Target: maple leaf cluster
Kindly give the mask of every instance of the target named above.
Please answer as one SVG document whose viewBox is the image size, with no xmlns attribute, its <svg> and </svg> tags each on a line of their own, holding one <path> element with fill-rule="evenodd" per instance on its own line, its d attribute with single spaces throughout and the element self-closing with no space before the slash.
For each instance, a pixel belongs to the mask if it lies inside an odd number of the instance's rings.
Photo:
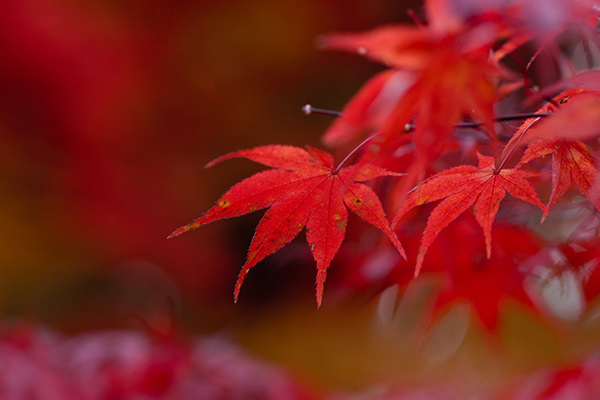
<svg viewBox="0 0 600 400">
<path fill-rule="evenodd" d="M 586 276 L 580 275 L 580 283 L 589 302 L 598 295 L 597 277 L 600 260 L 594 247 L 600 227 L 600 180 L 598 154 L 600 147 L 600 71 L 595 70 L 600 41 L 597 29 L 600 8 L 595 0 L 539 2 L 535 0 L 501 1 L 425 0 L 423 12 L 413 14 L 415 24 L 391 24 L 363 32 L 330 34 L 317 39 L 319 48 L 354 52 L 380 64 L 385 68 L 366 82 L 348 102 L 321 138 L 330 151 L 281 145 L 269 145 L 234 152 L 210 162 L 208 166 L 239 156 L 273 168 L 253 175 L 230 188 L 205 215 L 171 233 L 170 238 L 214 221 L 268 208 L 258 226 L 234 290 L 235 302 L 249 269 L 293 240 L 303 229 L 317 267 L 316 298 L 321 305 L 327 272 L 346 237 L 349 210 L 381 231 L 388 239 L 372 244 L 366 258 L 356 254 L 343 267 L 347 276 L 363 276 L 363 283 L 380 288 L 396 284 L 404 288 L 413 277 L 429 274 L 441 275 L 447 286 L 438 295 L 437 305 L 466 300 L 485 327 L 495 331 L 504 298 L 512 298 L 541 313 L 543 307 L 528 283 L 536 275 L 542 259 L 546 269 L 586 270 Z M 548 220 L 565 218 L 567 212 L 578 213 L 586 218 L 571 218 L 572 230 L 558 232 L 551 240 L 544 230 Z M 391 250 L 395 251 L 375 280 L 369 280 L 370 257 Z M 541 79 L 536 71 L 543 69 L 542 61 L 555 63 L 554 77 Z M 570 54 L 560 48 L 563 43 L 577 43 L 579 54 Z M 471 209 L 474 219 L 464 213 Z"/>
</svg>

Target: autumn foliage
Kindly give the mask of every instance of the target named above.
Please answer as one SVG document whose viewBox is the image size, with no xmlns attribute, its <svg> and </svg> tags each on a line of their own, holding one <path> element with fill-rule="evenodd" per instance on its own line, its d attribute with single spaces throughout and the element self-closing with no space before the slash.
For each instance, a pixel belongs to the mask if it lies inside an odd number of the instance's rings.
<svg viewBox="0 0 600 400">
<path fill-rule="evenodd" d="M 348 154 L 336 167 L 332 155 L 308 146 L 306 150 L 290 146 L 274 145 L 234 152 L 207 165 L 234 157 L 244 157 L 276 169 L 258 173 L 234 186 L 203 216 L 174 232 L 170 238 L 218 219 L 227 218 L 270 207 L 259 224 L 235 288 L 235 301 L 249 269 L 291 241 L 303 229 L 317 265 L 317 304 L 321 305 L 326 272 L 344 240 L 347 220 L 347 208 L 383 232 L 406 261 L 393 268 L 414 270 L 415 277 L 432 273 L 454 275 L 451 260 L 430 268 L 425 255 L 440 233 L 454 221 L 464 225 L 461 215 L 471 208 L 483 237 L 470 251 L 484 245 L 486 259 L 481 268 L 490 268 L 496 226 L 502 222 L 519 235 L 525 220 L 542 224 L 559 204 L 563 209 L 577 207 L 596 220 L 600 205 L 600 176 L 598 172 L 598 140 L 600 133 L 600 74 L 593 70 L 598 9 L 594 2 L 553 2 L 551 12 L 564 13 L 530 26 L 523 18 L 536 9 L 538 2 L 523 0 L 506 6 L 501 2 L 426 0 L 423 16 L 416 17 L 416 25 L 387 25 L 363 33 L 333 34 L 318 38 L 320 48 L 354 52 L 386 66 L 357 92 L 323 136 L 323 142 L 339 154 Z M 546 87 L 533 86 L 529 70 L 541 52 L 570 67 Z M 423 218 L 411 216 L 411 209 L 432 202 L 437 204 L 428 215 L 418 248 L 407 247 L 406 255 L 396 235 L 404 236 Z M 576 62 L 558 49 L 562 31 L 579 38 L 586 62 Z M 524 284 L 518 273 L 526 260 L 508 261 L 503 268 L 517 286 Z M 563 234 L 559 242 L 540 246 L 539 253 L 554 245 L 570 243 L 576 237 Z M 506 208 L 504 200 L 507 194 L 525 203 Z M 389 224 L 382 203 L 393 217 Z M 475 255 L 470 252 L 464 262 L 473 262 Z M 586 261 L 595 266 L 599 260 L 591 258 Z M 586 201 L 577 201 L 577 195 L 585 195 Z M 386 185 L 372 185 L 385 178 Z"/>
<path fill-rule="evenodd" d="M 280 127 L 280 144 L 255 143 L 253 147 L 227 143 L 230 152 L 205 164 L 206 170 L 194 176 L 176 152 L 163 165 L 151 154 L 138 160 L 139 139 L 127 145 L 127 131 L 135 124 L 123 115 L 141 110 L 154 75 L 173 67 L 170 62 L 140 71 L 158 55 L 177 53 L 156 36 L 140 39 L 134 23 L 129 34 L 137 39 L 96 52 L 94 45 L 102 42 L 91 33 L 79 41 L 68 29 L 55 31 L 56 37 L 36 38 L 36 31 L 62 25 L 60 18 L 45 20 L 43 8 L 32 23 L 17 2 L 3 10 L 17 22 L 0 26 L 0 48 L 16 65 L 0 69 L 0 76 L 8 94 L 24 77 L 35 76 L 31 87 L 64 93 L 63 104 L 41 97 L 50 121 L 56 120 L 61 135 L 47 140 L 67 147 L 61 167 L 69 176 L 54 183 L 73 192 L 76 206 L 62 205 L 64 214 L 82 214 L 89 225 L 111 239 L 109 259 L 124 255 L 169 264 L 168 246 L 176 246 L 172 274 L 189 291 L 206 291 L 207 309 L 213 307 L 212 278 L 236 257 L 220 235 L 212 238 L 213 222 L 262 212 L 237 279 L 231 275 L 236 317 L 245 313 L 252 297 L 243 289 L 255 283 L 252 272 L 268 264 L 315 268 L 316 313 L 337 312 L 336 305 L 365 308 L 374 321 L 368 336 L 381 347 L 350 344 L 356 352 L 371 353 L 382 365 L 368 366 L 385 377 L 380 382 L 368 376 L 349 391 L 314 384 L 295 371 L 244 352 L 234 336 L 189 335 L 174 315 L 156 317 L 164 332 L 136 314 L 137 330 L 114 329 L 68 335 L 32 322 L 0 323 L 0 400 L 121 400 L 194 399 L 403 400 L 407 399 L 582 400 L 600 399 L 600 171 L 600 1 L 594 0 L 424 0 L 421 7 L 407 12 L 413 23 L 388 23 L 353 32 L 334 32 L 314 38 L 315 53 L 335 57 L 352 55 L 375 70 L 343 104 L 328 104 L 328 96 L 301 107 L 305 114 L 326 114 L 304 118 L 331 118 L 321 132 L 303 132 L 307 146 L 286 145 L 285 126 Z M 187 212 L 170 211 L 175 201 L 146 194 L 169 164 L 186 171 L 186 179 L 170 181 L 164 192 L 180 186 L 177 196 L 191 202 L 193 179 L 236 164 L 262 168 L 234 182 L 202 216 L 166 235 Z M 236 119 L 226 103 L 245 89 L 234 78 L 227 89 L 216 88 L 213 82 L 194 78 L 199 87 L 221 96 L 223 113 L 206 132 L 208 140 L 184 144 L 199 169 L 194 149 L 209 146 L 213 129 Z M 551 343 L 530 365 L 510 365 L 511 354 L 539 350 L 533 343 L 541 336 Z M 278 342 L 306 333 L 283 318 L 272 323 L 283 325 L 269 344 L 276 359 Z M 404 376 L 384 363 L 395 358 L 425 360 Z M 195 28 L 187 21 L 170 44 L 183 49 L 187 31 L 215 29 L 209 25 Z M 176 19 L 170 4 L 150 20 L 168 24 Z M 248 55 L 232 50 L 230 70 L 242 69 Z M 161 95 L 186 98 L 189 92 L 169 93 L 170 81 L 152 87 Z M 153 123 L 179 128 L 181 106 L 172 106 L 173 119 Z M 470 366 L 500 364 L 497 370 L 458 372 L 463 363 Z M 319 352 L 316 338 L 311 348 L 291 348 L 298 360 L 311 351 Z M 328 369 L 329 364 L 311 353 L 313 370 Z M 434 360 L 456 358 L 444 375 Z M 297 303 L 276 316 L 301 317 Z M 113 177 L 125 164 L 139 175 Z M 165 140 L 154 138 L 160 152 L 173 150 Z M 154 113 L 140 114 L 141 133 Z M 127 196 L 135 185 L 140 186 L 139 199 Z M 251 100 L 261 87 L 247 86 Z M 199 263 L 206 264 L 197 276 L 190 272 Z M 10 39 L 14 29 L 26 46 Z M 461 348 L 467 337 L 476 350 Z M 61 202 L 50 195 L 43 206 Z M 66 224 L 64 230 L 77 237 L 77 230 Z M 236 328 L 243 332 L 249 320 L 242 320 Z M 154 242 L 138 236 L 139 231 L 153 237 Z M 15 165 L 8 149 L 2 156 Z M 270 57 L 284 57 L 284 48 Z M 29 104 L 26 95 L 14 101 Z M 335 347 L 337 337 L 323 345 Z M 13 106 L 12 98 L 0 104 Z"/>
<path fill-rule="evenodd" d="M 258 226 L 234 291 L 237 302 L 241 285 L 250 268 L 291 241 L 303 229 L 317 265 L 317 304 L 321 306 L 326 273 L 345 237 L 348 208 L 384 233 L 390 241 L 378 244 L 377 252 L 392 244 L 402 257 L 388 262 L 387 275 L 366 283 L 381 290 L 389 285 L 409 286 L 411 279 L 432 275 L 443 279 L 430 311 L 438 316 L 450 303 L 467 302 L 487 332 L 496 333 L 506 299 L 513 299 L 538 316 L 548 318 L 548 310 L 530 284 L 542 262 L 553 274 L 576 273 L 589 302 L 597 297 L 592 281 L 600 261 L 582 242 L 599 234 L 600 184 L 598 153 L 600 146 L 600 74 L 594 70 L 594 57 L 597 52 L 598 5 L 587 1 L 542 3 L 524 0 L 505 5 L 501 2 L 426 0 L 423 14 L 415 17 L 416 26 L 390 25 L 359 33 L 335 33 L 318 39 L 320 48 L 355 52 L 387 67 L 364 84 L 323 135 L 323 143 L 344 158 L 336 167 L 332 156 L 308 146 L 306 150 L 288 146 L 265 146 L 233 153 L 215 161 L 242 156 L 276 169 L 258 173 L 231 188 L 204 216 L 172 233 L 172 237 L 210 222 L 270 207 Z M 571 231 L 557 232 L 555 239 L 543 239 L 544 221 L 577 210 L 586 221 L 573 219 Z M 563 66 L 553 82 L 536 82 L 531 70 L 541 53 Z M 581 379 L 579 368 L 537 393 L 535 398 L 553 398 L 570 379 Z M 581 41 L 582 62 L 558 49 L 563 37 Z M 541 18 L 535 25 L 527 22 L 535 11 L 549 10 L 556 18 Z M 337 265 L 349 274 L 372 265 L 363 259 L 363 264 Z M 413 208 L 434 202 L 428 213 L 413 213 Z M 426 253 L 435 243 L 438 257 L 430 260 Z M 597 388 L 583 388 L 584 397 L 597 392 Z M 411 239 L 422 228 L 420 244 Z M 393 217 L 388 223 L 382 203 Z M 470 208 L 474 218 L 463 216 Z M 406 239 L 402 247 L 396 235 Z M 581 266 L 586 264 L 586 275 L 581 274 Z M 454 233 L 440 236 L 445 229 Z M 508 193 L 514 200 L 504 202 Z"/>
<path fill-rule="evenodd" d="M 321 49 L 353 52 L 385 66 L 357 91 L 340 113 L 316 109 L 335 118 L 321 140 L 340 161 L 328 153 L 308 146 L 304 149 L 282 145 L 270 145 L 234 152 L 207 165 L 241 156 L 275 169 L 258 173 L 231 187 L 205 215 L 172 233 L 172 237 L 214 221 L 270 207 L 259 224 L 235 287 L 234 299 L 237 303 L 241 285 L 252 267 L 281 248 L 306 228 L 306 238 L 317 267 L 316 290 L 317 306 L 322 304 L 326 272 L 334 262 L 347 290 L 379 292 L 395 285 L 401 294 L 419 280 L 435 277 L 441 282 L 426 311 L 422 321 L 438 320 L 454 303 L 466 303 L 483 329 L 494 337 L 499 331 L 505 306 L 510 300 L 546 324 L 554 318 L 552 301 L 545 300 L 545 280 L 573 276 L 585 302 L 571 318 L 578 318 L 597 301 L 599 261 L 597 247 L 600 230 L 600 72 L 596 69 L 599 52 L 598 19 L 600 7 L 596 1 L 477 1 L 425 0 L 423 12 L 413 14 L 415 25 L 392 24 L 357 33 L 338 33 L 321 36 L 316 42 Z M 600 395 L 597 383 L 600 372 L 595 358 L 531 378 L 541 381 L 506 390 L 499 398 L 590 399 Z M 389 239 L 371 243 L 371 256 L 346 250 L 342 263 L 334 260 L 345 239 L 348 209 L 378 229 Z M 551 79 L 541 77 L 545 62 L 557 70 Z M 554 221 L 567 221 L 567 227 L 545 228 Z M 372 261 L 389 251 L 397 251 L 396 256 Z M 377 278 L 367 279 L 376 265 L 379 271 Z M 436 394 L 425 394 L 423 398 L 438 398 Z M 304 110 L 310 114 L 314 109 L 307 105 Z"/>
</svg>

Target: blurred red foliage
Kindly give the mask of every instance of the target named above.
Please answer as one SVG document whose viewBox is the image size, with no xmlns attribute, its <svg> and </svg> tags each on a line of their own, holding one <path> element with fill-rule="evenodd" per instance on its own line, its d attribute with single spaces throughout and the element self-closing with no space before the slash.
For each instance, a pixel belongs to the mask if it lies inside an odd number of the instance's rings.
<svg viewBox="0 0 600 400">
<path fill-rule="evenodd" d="M 0 398 L 7 400 L 23 400 L 27 399 L 46 400 L 78 399 L 82 400 L 157 399 L 194 399 L 217 400 L 243 399 L 286 400 L 308 400 L 317 398 L 316 392 L 297 380 L 289 373 L 276 366 L 254 359 L 228 340 L 217 337 L 194 338 L 186 344 L 172 338 L 164 340 L 135 331 L 100 331 L 67 338 L 42 327 L 22 326 L 4 331 L 0 340 Z"/>
<path fill-rule="evenodd" d="M 600 397 L 597 312 L 600 275 L 597 163 L 598 159 L 598 1 L 592 0 L 513 1 L 429 0 L 424 4 L 392 1 L 325 2 L 246 0 L 126 1 L 24 0 L 0 3 L 0 316 L 25 315 L 77 333 L 70 336 L 36 325 L 6 329 L 0 336 L 0 399 L 319 399 L 428 399 L 443 398 L 538 399 L 592 399 Z M 220 154 L 269 143 L 314 144 L 330 120 L 302 117 L 299 107 L 306 102 L 340 108 L 363 81 L 372 76 L 324 138 L 336 160 L 350 153 L 358 165 L 370 156 L 373 165 L 410 173 L 409 179 L 382 179 L 369 183 L 390 212 L 400 209 L 417 182 L 453 167 L 474 164 L 476 152 L 495 156 L 494 177 L 509 169 L 526 168 L 539 196 L 553 208 L 543 226 L 528 206 L 505 199 L 492 227 L 487 225 L 489 252 L 476 218 L 464 213 L 427 243 L 421 278 L 413 280 L 413 270 L 430 206 L 426 205 L 404 215 L 397 231 L 410 259 L 406 264 L 388 242 L 356 218 L 349 226 L 339 255 L 335 258 L 328 290 L 343 300 L 330 303 L 343 309 L 348 293 L 378 300 L 365 306 L 381 323 L 387 287 L 397 285 L 395 304 L 388 308 L 393 319 L 414 305 L 409 297 L 430 279 L 435 281 L 422 308 L 413 344 L 381 339 L 371 319 L 316 318 L 289 305 L 314 274 L 299 275 L 314 260 L 291 243 L 288 254 L 268 258 L 237 312 L 232 311 L 231 291 L 253 230 L 248 219 L 166 242 L 168 233 L 189 220 L 248 172 L 244 166 L 202 172 L 201 165 Z M 121 318 L 129 312 L 155 313 L 166 298 L 174 301 L 191 321 L 187 330 L 235 332 L 233 336 L 296 360 L 308 359 L 306 371 L 333 375 L 337 364 L 352 394 L 333 388 L 315 390 L 284 369 L 249 356 L 229 339 L 213 336 L 178 337 L 104 328 L 124 325 Z M 576 175 L 540 155 L 560 156 L 555 142 L 519 164 L 526 146 L 501 149 L 504 143 L 526 131 L 562 100 L 558 96 L 541 108 L 533 105 L 562 90 L 588 88 L 594 94 L 583 103 L 571 102 L 536 126 L 548 138 L 586 141 L 576 147 L 592 173 Z M 329 46 L 354 50 L 390 65 L 378 66 L 365 62 L 349 69 L 348 56 L 315 52 L 315 38 L 323 32 L 371 29 L 381 24 L 408 21 L 408 7 L 416 24 L 385 32 L 367 47 L 369 34 L 329 35 Z M 437 333 L 446 339 L 454 333 L 440 322 L 459 304 L 466 305 L 478 329 L 465 328 L 433 350 L 436 362 L 423 350 Z M 384 127 L 386 139 L 353 151 L 346 146 L 371 129 Z M 522 125 L 499 120 L 503 113 L 535 111 L 539 112 Z M 494 357 L 476 347 L 480 333 L 497 339 Z M 508 312 L 510 303 L 517 303 L 531 321 Z M 515 324 L 519 341 L 502 343 Z M 389 379 L 377 385 L 367 371 Z M 367 330 L 369 347 L 357 340 Z M 418 197 L 415 206 L 434 200 Z M 401 346 L 414 347 L 413 358 Z M 581 188 L 571 191 L 570 178 Z"/>
</svg>

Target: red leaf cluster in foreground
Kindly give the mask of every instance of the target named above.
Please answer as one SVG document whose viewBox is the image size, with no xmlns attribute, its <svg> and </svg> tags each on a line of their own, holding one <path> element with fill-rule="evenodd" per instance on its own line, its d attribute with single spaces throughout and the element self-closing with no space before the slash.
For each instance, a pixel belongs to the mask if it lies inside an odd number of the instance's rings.
<svg viewBox="0 0 600 400">
<path fill-rule="evenodd" d="M 323 48 L 356 52 L 387 67 L 364 84 L 324 134 L 323 141 L 341 161 L 336 164 L 332 155 L 320 150 L 280 145 L 263 146 L 226 155 L 209 164 L 240 156 L 273 168 L 256 174 L 231 187 L 201 218 L 173 232 L 172 237 L 211 222 L 270 207 L 260 222 L 235 288 L 235 302 L 249 269 L 290 242 L 306 227 L 306 238 L 317 265 L 317 305 L 321 305 L 326 274 L 331 264 L 337 264 L 333 293 L 374 294 L 396 285 L 399 295 L 390 312 L 395 318 L 412 303 L 415 279 L 437 284 L 418 306 L 418 322 L 409 322 L 418 334 L 438 328 L 450 307 L 465 304 L 475 325 L 493 339 L 501 337 L 506 305 L 518 305 L 547 329 L 585 318 L 593 322 L 600 293 L 600 73 L 595 69 L 600 45 L 597 28 L 600 9 L 595 1 L 532 1 L 426 0 L 424 22 L 416 21 L 418 26 L 390 25 L 359 33 L 326 35 L 317 42 Z M 573 357 L 542 370 L 500 382 L 499 388 L 462 378 L 459 384 L 435 379 L 424 384 L 386 384 L 355 395 L 331 394 L 327 399 L 397 399 L 584 400 L 600 398 L 598 353 L 592 351 L 586 356 Z M 349 209 L 386 235 L 381 241 L 363 227 L 347 226 Z M 541 74 L 542 62 L 557 64 L 553 75 Z M 582 48 L 579 57 L 563 49 L 574 44 Z M 354 241 L 353 246 L 341 246 L 344 240 Z"/>
<path fill-rule="evenodd" d="M 258 226 L 235 288 L 235 301 L 249 269 L 291 241 L 306 226 L 306 238 L 317 265 L 317 304 L 321 305 L 326 272 L 346 238 L 347 208 L 384 233 L 390 241 L 372 242 L 361 254 L 383 254 L 393 246 L 407 262 L 398 257 L 388 260 L 377 279 L 364 279 L 364 283 L 380 290 L 395 283 L 404 288 L 412 268 L 415 276 L 433 274 L 452 284 L 455 295 L 440 294 L 440 298 L 466 297 L 488 329 L 496 332 L 502 302 L 513 297 L 543 315 L 545 307 L 529 299 L 536 296 L 534 288 L 544 290 L 538 271 L 573 270 L 588 302 L 598 295 L 597 285 L 591 283 L 600 263 L 597 253 L 578 243 L 592 243 L 599 236 L 600 182 L 598 154 L 600 146 L 600 73 L 594 68 L 600 40 L 596 27 L 600 13 L 597 2 L 560 0 L 544 3 L 533 1 L 426 0 L 423 13 L 415 13 L 415 25 L 392 24 L 357 33 L 335 33 L 318 39 L 319 47 L 354 52 L 386 66 L 358 91 L 325 133 L 322 141 L 342 160 L 336 167 L 332 155 L 320 150 L 280 145 L 264 146 L 232 153 L 209 164 L 235 157 L 245 157 L 275 169 L 260 172 L 231 187 L 205 215 L 172 233 L 172 237 L 210 222 L 270 207 Z M 525 257 L 500 254 L 501 263 L 495 261 L 493 238 L 501 233 L 498 220 L 503 228 L 518 234 L 499 247 L 509 249 L 520 233 L 535 239 L 539 246 Z M 439 234 L 454 221 L 465 226 L 465 213 L 470 207 L 480 228 L 463 237 Z M 533 230 L 544 232 L 543 221 L 567 219 L 572 227 L 555 232 L 554 237 L 533 234 Z M 367 268 L 370 259 L 356 253 L 346 273 Z M 427 251 L 439 241 L 438 248 L 447 248 L 439 259 L 428 260 Z M 553 73 L 540 74 L 542 61 L 557 65 Z M 563 47 L 580 45 L 582 55 L 575 56 Z M 423 206 L 427 213 L 416 207 L 436 202 L 434 207 Z M 575 210 L 587 218 L 572 217 Z M 386 217 L 385 208 L 393 218 L 391 224 Z M 581 234 L 585 222 L 588 234 Z M 415 236 L 422 236 L 418 245 Z"/>
</svg>

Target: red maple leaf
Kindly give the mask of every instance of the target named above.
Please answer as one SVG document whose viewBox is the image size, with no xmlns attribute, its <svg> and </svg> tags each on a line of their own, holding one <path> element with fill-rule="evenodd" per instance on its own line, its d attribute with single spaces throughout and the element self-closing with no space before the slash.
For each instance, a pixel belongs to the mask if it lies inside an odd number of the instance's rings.
<svg viewBox="0 0 600 400">
<path fill-rule="evenodd" d="M 526 119 L 520 126 L 504 148 L 503 155 L 510 153 L 520 144 L 525 144 L 536 139 L 547 139 L 584 140 L 600 134 L 598 127 L 600 107 L 600 90 L 590 90 L 580 86 L 563 91 L 535 112 L 538 116 Z M 581 75 L 577 76 L 579 83 L 585 82 L 587 84 L 589 80 L 597 79 L 597 75 Z M 577 129 L 572 128 L 572 121 L 578 121 Z"/>
<path fill-rule="evenodd" d="M 423 272 L 427 271 L 430 275 L 439 275 L 441 284 L 438 292 L 434 294 L 432 305 L 435 320 L 441 318 L 450 306 L 457 304 L 466 304 L 472 311 L 476 321 L 490 333 L 498 333 L 498 325 L 505 311 L 508 300 L 538 314 L 535 304 L 525 290 L 524 279 L 528 276 L 521 264 L 541 249 L 534 233 L 522 227 L 500 224 L 494 227 L 491 258 L 487 258 L 477 239 L 481 236 L 474 217 L 467 214 L 460 217 L 441 232 L 437 241 L 433 243 L 423 264 Z M 461 244 L 457 247 L 457 238 L 460 238 Z"/>
<path fill-rule="evenodd" d="M 368 80 L 344 108 L 341 117 L 337 118 L 324 135 L 323 142 L 329 145 L 341 145 L 353 140 L 360 135 L 373 130 L 379 129 L 389 117 L 395 106 L 399 102 L 406 91 L 414 82 L 414 74 L 407 71 L 399 71 L 390 69 L 377 74 Z"/>
<path fill-rule="evenodd" d="M 473 204 L 476 220 L 483 229 L 486 243 L 487 257 L 491 256 L 491 227 L 499 208 L 500 203 L 508 192 L 513 196 L 537 206 L 545 211 L 545 206 L 541 203 L 533 186 L 527 179 L 537 174 L 515 169 L 499 169 L 494 166 L 494 157 L 484 156 L 478 153 L 479 166 L 463 165 L 448 169 L 437 174 L 430 178 L 410 193 L 406 201 L 394 220 L 393 227 L 404 214 L 416 206 L 444 199 L 430 214 L 421 241 L 416 263 L 415 276 L 419 274 L 423 261 L 424 255 L 441 230 L 454 220 Z"/>
<path fill-rule="evenodd" d="M 270 207 L 260 222 L 249 248 L 247 259 L 237 280 L 234 296 L 236 302 L 243 281 L 249 270 L 264 258 L 280 249 L 296 237 L 306 225 L 306 237 L 317 265 L 316 293 L 318 306 L 320 306 L 327 269 L 344 239 L 348 216 L 347 208 L 385 233 L 400 253 L 406 255 L 397 237 L 392 230 L 376 193 L 363 182 L 369 179 L 397 174 L 367 163 L 342 168 L 334 166 L 331 154 L 312 148 L 305 149 L 283 145 L 270 145 L 236 152 L 223 156 L 211 162 L 207 166 L 235 157 L 244 157 L 267 166 L 277 168 L 255 174 L 235 185 L 220 198 L 215 206 L 193 222 L 176 230 L 169 238 L 219 219 L 238 216 L 264 208 Z"/>
<path fill-rule="evenodd" d="M 460 20 L 444 1 L 427 1 L 428 26 L 413 27 L 402 25 L 389 25 L 365 32 L 352 34 L 333 34 L 322 37 L 319 44 L 324 48 L 355 51 L 392 68 L 379 74 L 363 87 L 344 109 L 343 114 L 325 134 L 324 139 L 327 143 L 342 142 L 351 138 L 364 128 L 380 129 L 382 142 L 404 131 L 404 126 L 415 118 L 416 128 L 413 137 L 418 155 L 422 162 L 438 155 L 454 130 L 454 124 L 465 116 L 481 121 L 490 137 L 495 137 L 493 123 L 493 105 L 496 98 L 496 79 L 502 75 L 500 68 L 490 60 L 489 53 L 500 32 L 494 23 L 482 20 L 470 25 Z"/>
<path fill-rule="evenodd" d="M 577 87 L 565 91 L 554 97 L 552 101 L 540 108 L 536 113 L 541 114 L 552 114 L 544 118 L 540 117 L 526 119 L 505 147 L 504 153 L 512 152 L 519 143 L 530 142 L 517 167 L 536 159 L 552 154 L 552 191 L 542 220 L 544 220 L 555 203 L 566 191 L 574 181 L 581 190 L 590 200 L 595 207 L 600 211 L 600 177 L 597 158 L 587 145 L 579 140 L 588 139 L 600 133 L 598 126 L 600 111 L 600 92 Z M 573 121 L 577 121 L 577 129 L 573 129 Z"/>
<path fill-rule="evenodd" d="M 530 118 L 523 122 L 509 143 L 515 142 L 526 143 L 536 138 L 549 139 L 586 140 L 600 135 L 600 91 L 586 89 L 579 87 L 564 91 L 558 95 L 550 102 L 537 110 L 537 114 L 552 114 L 544 118 Z M 577 121 L 577 129 L 573 129 L 573 121 Z"/>
<path fill-rule="evenodd" d="M 494 226 L 491 258 L 486 258 L 485 250 L 480 242 L 481 231 L 475 217 L 469 213 L 465 213 L 447 226 L 432 244 L 423 263 L 420 277 L 424 278 L 422 282 L 437 282 L 422 320 L 423 328 L 432 327 L 454 306 L 459 304 L 468 306 L 476 322 L 489 333 L 498 333 L 499 323 L 505 314 L 507 302 L 515 303 L 537 316 L 542 311 L 526 291 L 524 282 L 530 271 L 524 263 L 541 251 L 541 240 L 531 231 L 524 227 L 500 223 Z M 381 246 L 373 252 L 355 248 L 345 249 L 343 264 L 350 269 L 336 282 L 338 293 L 343 296 L 359 296 L 370 298 L 381 293 L 384 289 L 395 285 L 403 296 L 410 292 L 409 286 L 415 282 L 404 261 L 389 246 Z M 405 248 L 418 248 L 417 239 L 413 233 L 403 230 L 400 237 Z"/>
<path fill-rule="evenodd" d="M 564 194 L 574 181 L 596 208 L 600 211 L 600 174 L 598 170 L 598 162 L 594 155 L 583 142 L 563 140 L 546 140 L 538 139 L 530 143 L 519 164 L 524 164 L 536 158 L 552 154 L 552 191 L 542 221 L 547 216 L 549 211 L 560 197 Z"/>
</svg>

